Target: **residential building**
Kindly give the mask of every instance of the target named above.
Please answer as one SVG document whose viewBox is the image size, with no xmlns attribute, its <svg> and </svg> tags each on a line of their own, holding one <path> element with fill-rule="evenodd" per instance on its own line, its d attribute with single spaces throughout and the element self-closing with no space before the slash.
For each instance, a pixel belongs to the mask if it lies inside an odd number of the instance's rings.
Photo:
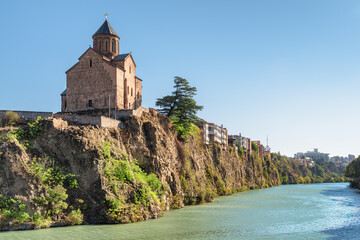
<svg viewBox="0 0 360 240">
<path fill-rule="evenodd" d="M 329 154 L 327 153 L 323 153 L 319 152 L 317 148 L 315 148 L 314 151 L 308 151 L 305 153 L 299 152 L 295 154 L 294 153 L 294 158 L 297 159 L 305 159 L 303 158 L 308 157 L 314 160 L 322 160 L 329 161 Z"/>
<path fill-rule="evenodd" d="M 300 164 L 298 165 L 306 168 L 308 167 L 311 167 L 315 166 L 315 161 L 308 157 L 304 157 L 306 158 L 294 159 Z"/>
<path fill-rule="evenodd" d="M 227 148 L 228 140 L 228 136 L 227 129 L 222 126 L 219 126 L 213 123 L 208 123 L 204 121 L 201 121 L 196 124 L 200 129 L 202 133 L 202 138 L 205 144 L 216 143 L 218 143 L 222 145 L 225 150 Z"/>
<path fill-rule="evenodd" d="M 261 141 L 253 141 L 250 143 L 255 143 L 257 145 L 258 149 L 258 154 L 261 159 L 264 159 L 264 146 L 259 142 Z"/>
<path fill-rule="evenodd" d="M 250 155 L 251 151 L 251 139 L 249 138 L 243 137 L 240 132 L 239 135 L 229 135 L 229 144 L 235 144 L 236 140 L 240 146 L 241 147 L 242 147 L 246 155 L 246 156 Z"/>
</svg>

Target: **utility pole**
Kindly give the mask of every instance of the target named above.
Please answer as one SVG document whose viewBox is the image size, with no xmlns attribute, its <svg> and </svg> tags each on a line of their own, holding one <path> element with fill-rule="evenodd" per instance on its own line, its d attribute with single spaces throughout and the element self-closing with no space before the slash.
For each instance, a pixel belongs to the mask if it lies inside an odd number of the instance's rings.
<svg viewBox="0 0 360 240">
<path fill-rule="evenodd" d="M 114 114 L 115 118 L 116 121 L 117 117 L 116 119 L 117 108 L 117 101 L 115 96 L 115 112 Z"/>
<path fill-rule="evenodd" d="M 110 93 L 109 95 L 109 119 L 110 117 Z"/>
</svg>

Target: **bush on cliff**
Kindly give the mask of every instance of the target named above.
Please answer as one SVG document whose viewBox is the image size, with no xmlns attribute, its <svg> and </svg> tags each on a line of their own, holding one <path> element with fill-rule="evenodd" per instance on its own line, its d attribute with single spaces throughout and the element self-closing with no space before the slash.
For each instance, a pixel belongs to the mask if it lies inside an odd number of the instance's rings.
<svg viewBox="0 0 360 240">
<path fill-rule="evenodd" d="M 12 111 L 8 111 L 4 114 L 6 115 L 3 117 L 1 122 L 3 126 L 13 126 L 19 123 L 20 119 L 19 115 L 16 113 Z"/>
<path fill-rule="evenodd" d="M 0 216 L 1 222 L 11 222 L 17 224 L 22 224 L 22 223 L 30 218 L 29 214 L 26 211 L 27 209 L 25 205 L 21 203 L 22 202 L 18 199 L 4 196 L 0 194 Z"/>
<path fill-rule="evenodd" d="M 144 220 L 144 213 L 151 203 L 158 205 L 161 205 L 159 198 L 163 193 L 164 189 L 162 184 L 155 174 L 148 174 L 141 169 L 136 159 L 132 162 L 128 160 L 128 155 L 124 154 L 120 157 L 112 154 L 110 142 L 105 141 L 102 147 L 102 155 L 104 158 L 104 168 L 103 172 L 109 183 L 111 192 L 106 200 L 107 209 L 107 218 L 112 222 L 119 222 L 123 223 Z M 131 189 L 127 196 L 121 193 L 122 189 Z M 128 218 L 129 214 L 133 217 Z"/>
</svg>

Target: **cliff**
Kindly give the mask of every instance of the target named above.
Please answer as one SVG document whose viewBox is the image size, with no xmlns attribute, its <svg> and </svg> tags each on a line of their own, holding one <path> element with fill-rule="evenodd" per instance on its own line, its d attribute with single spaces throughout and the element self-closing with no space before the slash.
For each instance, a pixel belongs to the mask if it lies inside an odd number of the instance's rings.
<svg viewBox="0 0 360 240">
<path fill-rule="evenodd" d="M 251 189 L 275 186 L 284 183 L 296 183 L 301 178 L 308 176 L 309 180 L 313 177 L 311 171 L 301 168 L 293 161 L 274 154 L 274 160 L 260 159 L 255 152 L 247 159 L 231 149 L 224 150 L 216 144 L 204 145 L 197 132 L 190 136 L 187 143 L 178 142 L 176 133 L 166 118 L 144 114 L 141 118 L 132 117 L 124 122 L 124 128 L 100 128 L 92 126 L 81 126 L 69 125 L 66 121 L 51 118 L 34 122 L 16 129 L 5 128 L 0 130 L 0 225 L 2 230 L 29 229 L 63 225 L 87 223 L 126 223 L 156 218 L 172 208 L 180 208 L 187 204 L 195 204 L 212 201 L 214 197 Z"/>
</svg>

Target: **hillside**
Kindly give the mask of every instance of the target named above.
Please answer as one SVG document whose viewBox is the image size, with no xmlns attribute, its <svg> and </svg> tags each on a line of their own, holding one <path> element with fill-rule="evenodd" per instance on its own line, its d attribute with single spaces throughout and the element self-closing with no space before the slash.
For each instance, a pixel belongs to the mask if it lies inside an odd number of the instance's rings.
<svg viewBox="0 0 360 240">
<path fill-rule="evenodd" d="M 140 118 L 132 117 L 125 121 L 123 129 L 68 125 L 66 121 L 51 118 L 34 122 L 19 128 L 4 128 L 0 130 L 0 159 L 1 163 L 0 174 L 0 225 L 2 230 L 27 229 L 66 225 L 98 223 L 129 223 L 158 217 L 173 208 L 180 208 L 186 205 L 213 201 L 214 197 L 252 189 L 268 187 L 290 183 L 304 183 L 328 181 L 344 181 L 335 171 L 341 172 L 341 169 L 330 169 L 324 164 L 309 168 L 300 167 L 296 161 L 277 154 L 272 154 L 273 161 L 268 158 L 260 159 L 255 151 L 246 159 L 232 149 L 224 150 L 216 144 L 204 145 L 197 134 L 191 135 L 187 143 L 178 142 L 176 132 L 166 118 L 145 114 Z"/>
</svg>

